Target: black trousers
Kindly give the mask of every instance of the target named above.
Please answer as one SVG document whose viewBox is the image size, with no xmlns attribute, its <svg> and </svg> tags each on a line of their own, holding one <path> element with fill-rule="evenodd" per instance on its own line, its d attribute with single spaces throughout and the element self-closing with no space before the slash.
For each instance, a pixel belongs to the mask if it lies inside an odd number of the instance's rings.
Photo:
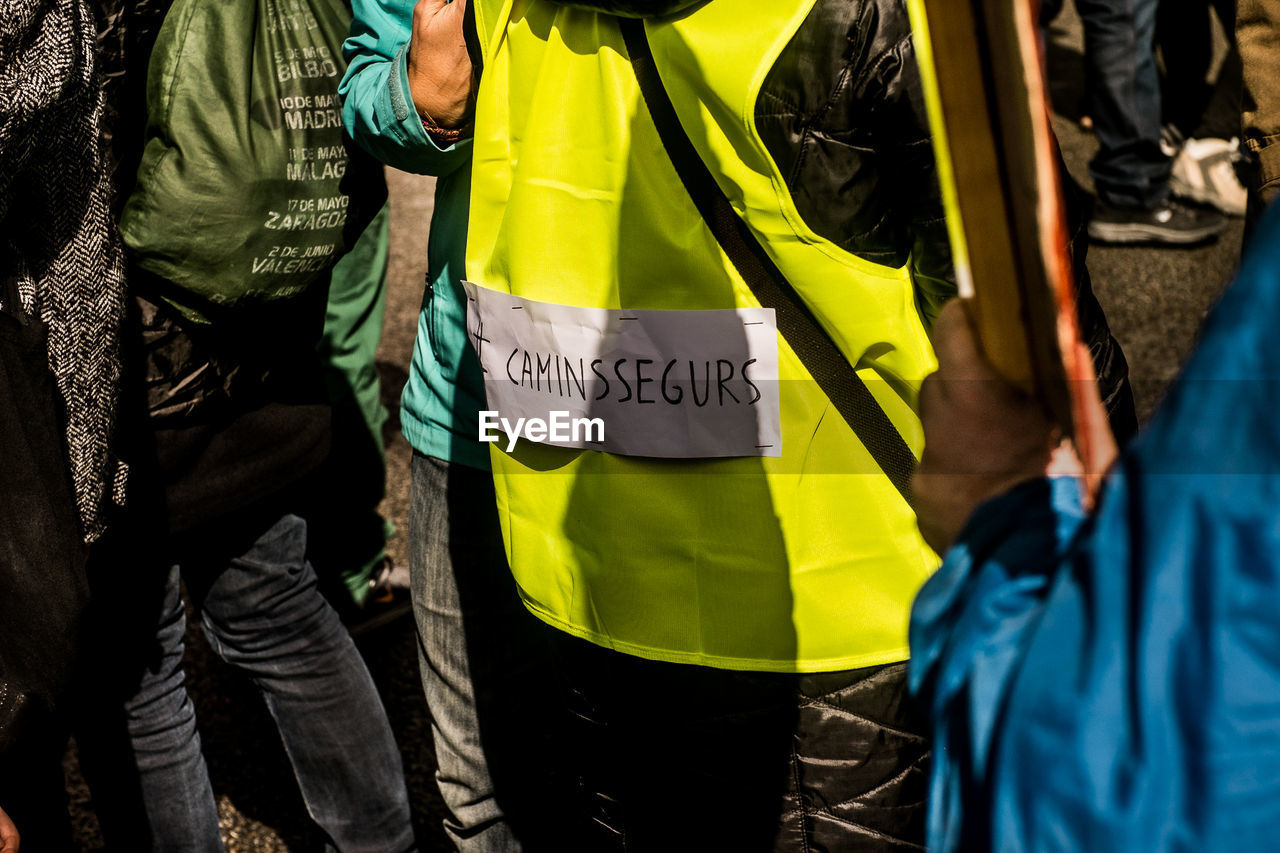
<svg viewBox="0 0 1280 853">
<path fill-rule="evenodd" d="M 906 663 L 814 675 L 739 672 L 643 660 L 562 635 L 557 639 L 568 695 L 567 747 L 578 790 L 579 849 L 600 853 L 615 851 L 790 851 L 873 851 L 922 849 L 928 745 L 914 717 L 905 685 Z"/>
<path fill-rule="evenodd" d="M 81 533 L 64 446 L 58 394 L 47 364 L 44 327 L 16 311 L 13 288 L 8 288 L 7 311 L 0 311 L 0 803 L 23 834 L 23 850 L 62 850 L 69 838 L 60 761 L 67 736 L 61 705 L 72 684 L 84 612 L 88 598 Z"/>
</svg>

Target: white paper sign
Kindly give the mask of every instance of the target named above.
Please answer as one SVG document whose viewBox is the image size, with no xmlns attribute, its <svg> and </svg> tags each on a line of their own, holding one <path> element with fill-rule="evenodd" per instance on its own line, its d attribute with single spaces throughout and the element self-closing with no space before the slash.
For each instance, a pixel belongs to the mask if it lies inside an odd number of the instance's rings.
<svg viewBox="0 0 1280 853">
<path fill-rule="evenodd" d="M 761 308 L 713 310 L 623 310 L 576 307 L 533 301 L 466 282 L 468 335 L 484 371 L 489 413 L 483 413 L 481 435 L 498 433 L 568 448 L 590 448 L 623 455 L 674 458 L 780 456 L 781 444 L 777 340 L 774 310 Z"/>
</svg>

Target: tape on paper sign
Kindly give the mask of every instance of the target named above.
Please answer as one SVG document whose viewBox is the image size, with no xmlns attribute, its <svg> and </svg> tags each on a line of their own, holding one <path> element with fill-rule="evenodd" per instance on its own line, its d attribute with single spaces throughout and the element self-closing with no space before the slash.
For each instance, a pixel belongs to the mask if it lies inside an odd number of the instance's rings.
<svg viewBox="0 0 1280 853">
<path fill-rule="evenodd" d="M 530 300 L 466 282 L 468 336 L 483 369 L 492 425 L 504 430 L 519 422 L 597 423 L 601 429 L 539 429 L 532 436 L 515 428 L 522 438 L 563 447 L 601 450 L 614 454 L 670 458 L 780 456 L 781 440 L 777 336 L 774 310 L 761 308 L 710 310 L 641 310 L 574 307 Z"/>
</svg>

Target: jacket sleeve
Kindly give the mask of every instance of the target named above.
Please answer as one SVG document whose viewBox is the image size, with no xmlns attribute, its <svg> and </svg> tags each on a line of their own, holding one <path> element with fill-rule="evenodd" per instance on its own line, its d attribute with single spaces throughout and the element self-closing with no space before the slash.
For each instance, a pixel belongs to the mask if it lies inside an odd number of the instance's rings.
<svg viewBox="0 0 1280 853">
<path fill-rule="evenodd" d="M 439 147 L 424 131 L 409 94 L 407 58 L 415 0 L 353 0 L 354 21 L 343 49 L 349 66 L 338 90 L 343 102 L 343 124 L 357 144 L 383 163 L 404 171 L 439 176 L 447 175 L 468 161 L 471 141 L 465 138 L 446 148 Z"/>
<path fill-rule="evenodd" d="M 1270 849 L 1280 814 L 1280 621 L 1274 617 L 1280 593 L 1280 435 L 1274 419 L 1280 399 L 1280 337 L 1273 334 L 1280 298 L 1280 209 L 1263 221 L 1240 275 L 1206 323 L 1196 351 L 1145 430 L 1111 471 L 1094 515 L 1087 519 L 1064 481 L 1032 481 L 978 508 L 940 568 L 914 601 L 911 629 L 911 688 L 927 710 L 934 759 L 927 816 L 929 851 L 981 849 L 1127 851 L 1138 849 Z"/>
<path fill-rule="evenodd" d="M 883 94 L 887 108 L 896 119 L 892 133 L 896 138 L 885 139 L 885 177 L 895 188 L 891 194 L 901 206 L 900 214 L 910 246 L 909 264 L 916 290 L 917 305 L 927 328 L 931 327 L 943 304 L 957 293 L 954 268 L 921 78 L 912 39 L 907 38 L 895 46 L 896 57 L 887 57 L 869 67 L 872 74 L 878 67 L 897 67 L 897 74 L 886 78 Z"/>
</svg>

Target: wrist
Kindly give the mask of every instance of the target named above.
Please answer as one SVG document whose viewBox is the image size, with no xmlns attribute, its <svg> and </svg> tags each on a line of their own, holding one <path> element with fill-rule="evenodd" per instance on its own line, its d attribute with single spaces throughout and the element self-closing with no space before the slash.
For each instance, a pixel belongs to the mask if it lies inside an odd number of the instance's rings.
<svg viewBox="0 0 1280 853">
<path fill-rule="evenodd" d="M 452 136 L 454 131 L 465 131 L 470 127 L 473 108 L 472 87 L 468 66 L 466 78 L 460 73 L 440 73 L 438 69 L 419 66 L 410 54 L 406 70 L 410 99 L 425 130 L 432 136 Z"/>
</svg>

